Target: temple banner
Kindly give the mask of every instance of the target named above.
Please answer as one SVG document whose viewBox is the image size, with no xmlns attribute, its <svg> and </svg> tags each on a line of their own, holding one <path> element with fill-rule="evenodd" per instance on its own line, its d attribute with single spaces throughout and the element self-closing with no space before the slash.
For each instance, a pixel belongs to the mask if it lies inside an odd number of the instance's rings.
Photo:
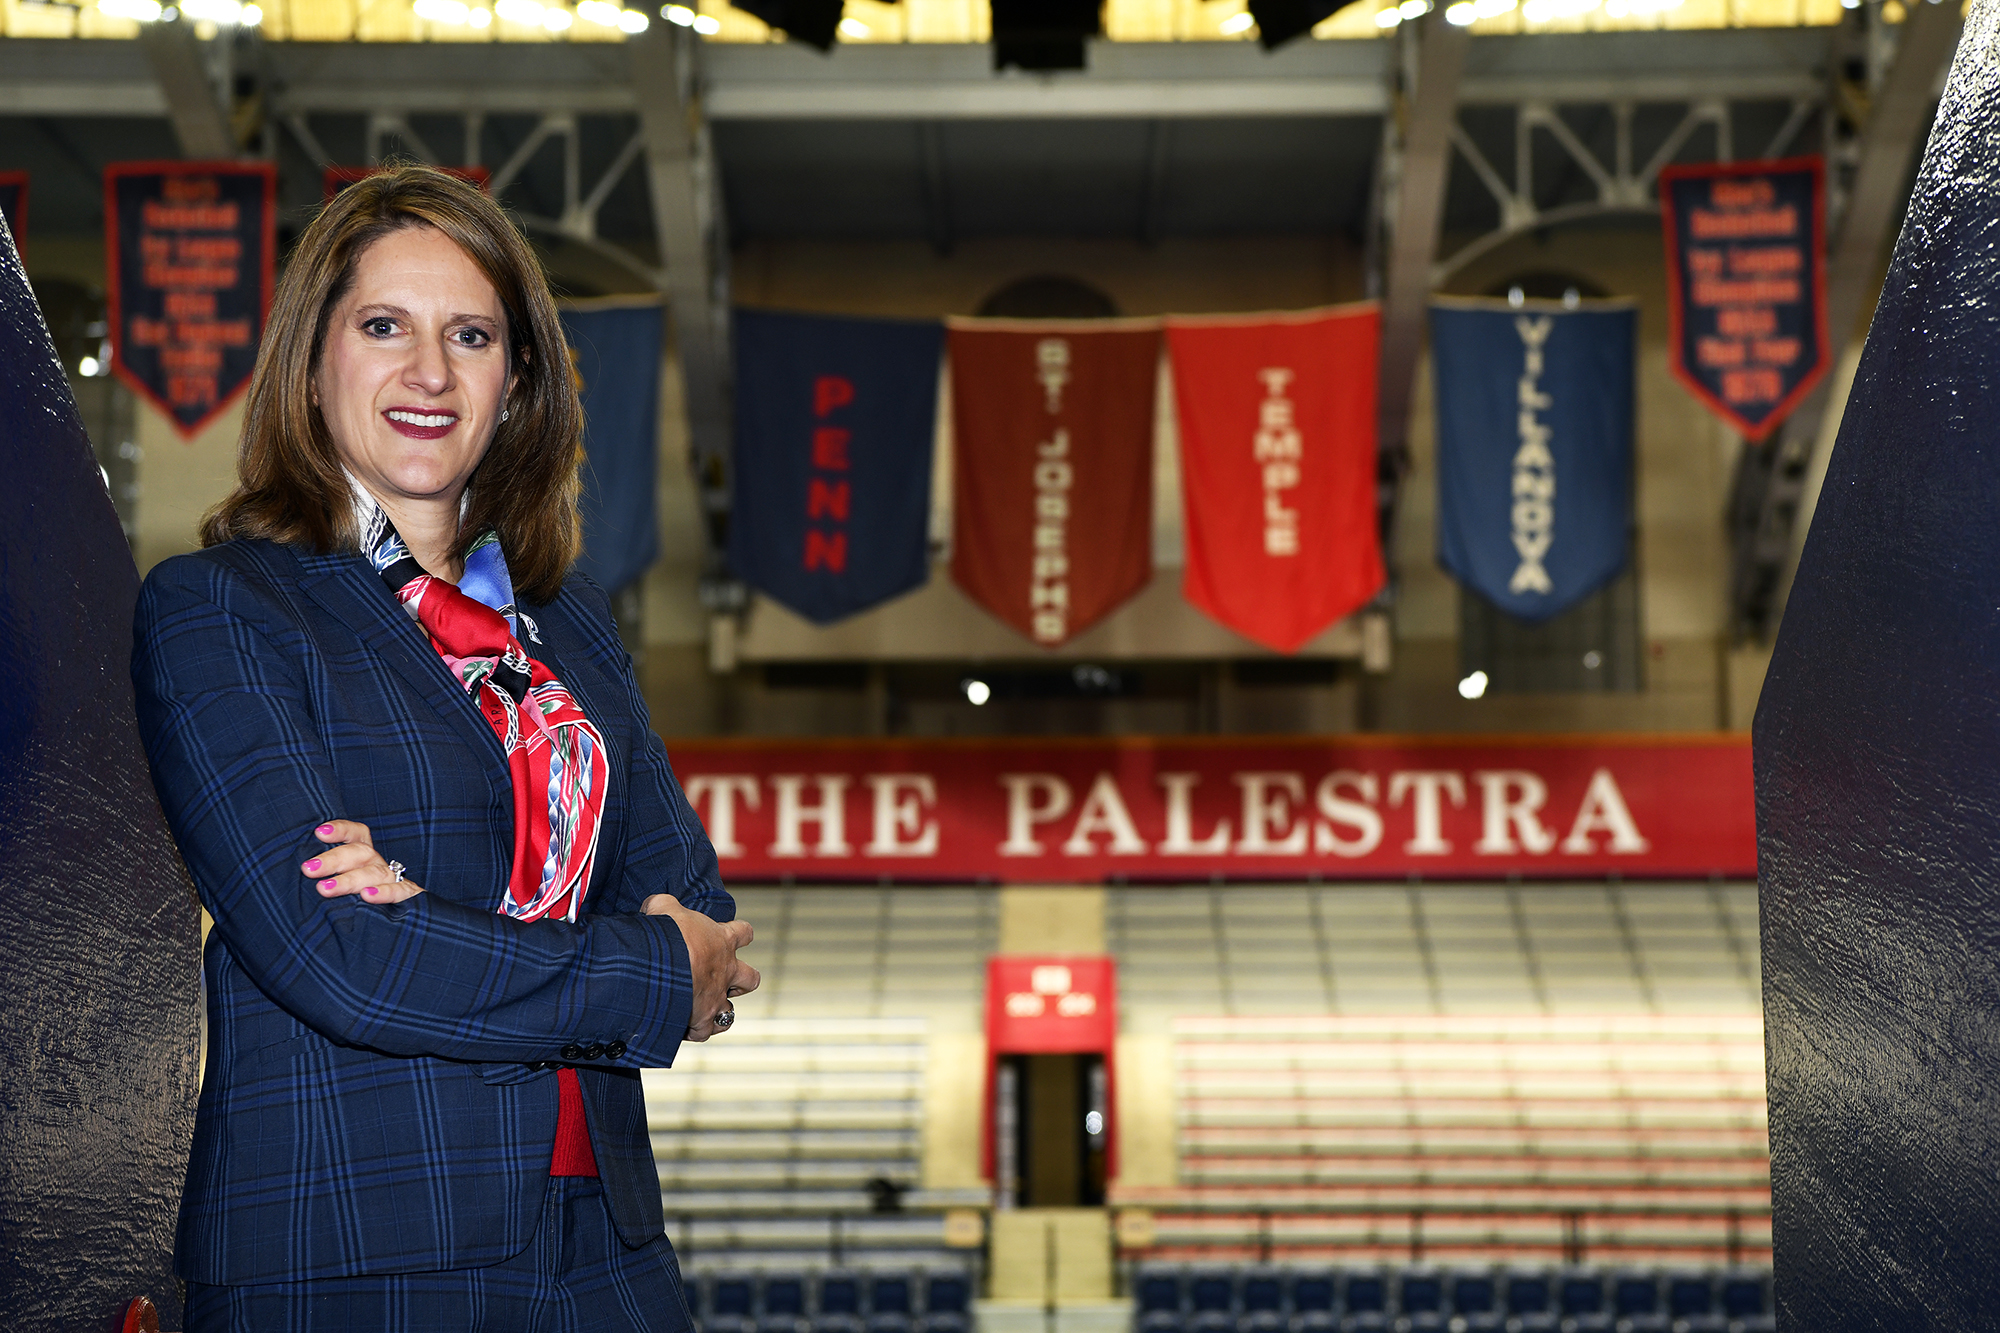
<svg viewBox="0 0 2000 1333">
<path fill-rule="evenodd" d="M 1756 870 L 1749 744 L 1744 737 L 1506 739 L 1355 737 L 1242 741 L 1154 740 L 669 742 L 674 767 L 707 829 L 728 879 L 1086 882 L 1224 877 L 1247 880 L 1423 878 L 1748 877 Z"/>
<path fill-rule="evenodd" d="M 192 438 L 248 385 L 272 295 L 274 278 L 276 170 L 266 163 L 153 162 L 116 164 L 106 168 L 106 272 L 115 369 L 130 386 L 166 414 L 183 437 Z"/>
<path fill-rule="evenodd" d="M 1825 306 L 1825 225 L 1821 159 L 1801 158 L 1781 161 L 1700 164 L 1665 168 L 1659 183 L 1668 280 L 1669 354 L 1672 371 L 1698 399 L 1753 442 L 1766 439 L 1814 386 L 1831 365 Z"/>
<path fill-rule="evenodd" d="M 1628 564 L 1632 521 L 1632 471 L 1637 308 L 1630 302 L 1593 302 L 1567 309 L 1561 302 L 1444 299 L 1433 302 L 1430 314 L 1437 430 L 1439 563 L 1461 583 L 1521 622 L 1538 623 L 1563 612 L 1616 578 Z"/>
</svg>

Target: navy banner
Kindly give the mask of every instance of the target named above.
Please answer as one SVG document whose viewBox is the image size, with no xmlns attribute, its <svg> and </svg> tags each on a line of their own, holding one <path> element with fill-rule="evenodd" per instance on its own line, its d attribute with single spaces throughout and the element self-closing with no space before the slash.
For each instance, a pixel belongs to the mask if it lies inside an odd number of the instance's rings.
<svg viewBox="0 0 2000 1333">
<path fill-rule="evenodd" d="M 16 251 L 25 256 L 28 193 L 29 177 L 27 172 L 0 172 L 0 215 L 13 239 Z"/>
<path fill-rule="evenodd" d="M 105 169 L 106 271 L 115 369 L 130 386 L 166 414 L 184 437 L 193 437 L 248 384 L 272 296 L 275 247 L 275 167 L 265 163 L 154 162 L 115 164 Z"/>
<path fill-rule="evenodd" d="M 1766 438 L 1812 389 L 1831 364 L 1825 309 L 1825 243 L 1821 160 L 1803 158 L 1781 161 L 1691 165 L 1664 169 L 1659 183 L 1668 278 L 1670 363 L 1676 376 L 1712 410 L 1754 442 Z"/>
<path fill-rule="evenodd" d="M 657 300 L 614 300 L 567 305 L 560 311 L 586 417 L 586 458 L 580 499 L 585 547 L 576 567 L 609 591 L 617 591 L 641 576 L 660 554 L 655 505 L 659 378 L 662 361 L 664 310 Z"/>
<path fill-rule="evenodd" d="M 729 561 L 736 576 L 799 614 L 821 625 L 844 618 L 920 586 L 929 579 L 928 524 L 937 388 L 944 333 L 941 323 L 831 317 L 738 309 L 734 314 L 735 458 Z"/>
<path fill-rule="evenodd" d="M 1430 307 L 1439 481 L 1439 561 L 1455 578 L 1519 620 L 1538 623 L 1563 611 L 1617 577 L 1629 557 L 1637 308 L 1624 302 L 1595 302 L 1573 309 L 1554 302 L 1439 300 Z"/>
</svg>

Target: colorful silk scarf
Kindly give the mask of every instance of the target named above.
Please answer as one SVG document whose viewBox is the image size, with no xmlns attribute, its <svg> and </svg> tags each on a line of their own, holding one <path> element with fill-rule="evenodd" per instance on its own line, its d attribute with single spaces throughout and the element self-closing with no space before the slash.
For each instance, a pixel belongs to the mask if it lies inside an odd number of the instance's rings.
<svg viewBox="0 0 2000 1333">
<path fill-rule="evenodd" d="M 602 737 L 571 694 L 544 664 L 530 656 L 517 634 L 539 644 L 537 625 L 515 606 L 511 579 L 497 536 L 489 530 L 474 544 L 457 587 L 426 573 L 372 497 L 361 506 L 364 551 L 406 611 L 420 623 L 450 671 L 473 698 L 503 746 L 511 773 L 514 811 L 514 854 L 509 885 L 496 910 L 522 921 L 551 917 L 575 922 L 589 884 L 608 787 L 608 769 Z"/>
</svg>

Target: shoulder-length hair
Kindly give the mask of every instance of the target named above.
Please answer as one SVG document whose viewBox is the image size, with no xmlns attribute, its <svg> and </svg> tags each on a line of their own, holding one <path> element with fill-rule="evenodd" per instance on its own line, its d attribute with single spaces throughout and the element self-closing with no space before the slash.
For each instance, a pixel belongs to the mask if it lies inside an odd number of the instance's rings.
<svg viewBox="0 0 2000 1333">
<path fill-rule="evenodd" d="M 300 238 L 278 287 L 249 392 L 234 491 L 204 516 L 200 534 L 204 547 L 239 538 L 264 538 L 327 553 L 359 550 L 351 487 L 312 391 L 332 313 L 352 288 L 358 259 L 368 247 L 390 233 L 417 226 L 433 227 L 457 244 L 493 284 L 505 311 L 507 351 L 513 376 L 504 420 L 471 479 L 453 554 L 462 557 L 485 529 L 498 533 L 517 592 L 534 603 L 553 599 L 581 544 L 577 506 L 584 417 L 556 307 L 537 258 L 494 200 L 476 188 L 432 167 L 398 166 L 355 182 L 331 200 Z"/>
</svg>

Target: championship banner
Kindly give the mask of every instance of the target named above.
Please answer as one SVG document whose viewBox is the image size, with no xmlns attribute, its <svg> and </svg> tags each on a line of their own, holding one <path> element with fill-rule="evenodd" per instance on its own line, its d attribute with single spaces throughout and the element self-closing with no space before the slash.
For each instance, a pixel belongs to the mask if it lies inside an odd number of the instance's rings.
<svg viewBox="0 0 2000 1333">
<path fill-rule="evenodd" d="M 981 740 L 669 741 L 673 765 L 731 881 L 777 880 L 1053 882 L 1454 878 L 1751 877 L 1757 868 L 1749 738 L 1702 735 L 1686 737 L 1387 738 Z"/>
<path fill-rule="evenodd" d="M 1753 442 L 1765 439 L 1812 389 L 1832 363 L 1825 308 L 1825 230 L 1821 160 L 1815 157 L 1776 161 L 1690 165 L 1665 168 L 1659 181 L 1668 278 L 1670 363 L 1674 373 L 1698 399 Z"/>
<path fill-rule="evenodd" d="M 585 414 L 585 459 L 580 500 L 584 545 L 576 567 L 611 593 L 637 580 L 659 556 L 659 541 L 655 506 L 659 380 L 663 355 L 664 309 L 657 299 L 616 299 L 567 303 L 559 310 Z"/>
<path fill-rule="evenodd" d="M 816 624 L 835 622 L 919 587 L 929 578 L 928 525 L 942 326 L 936 322 L 828 317 L 739 309 L 734 312 L 735 456 L 729 547 L 730 568 L 745 582 Z"/>
<path fill-rule="evenodd" d="M 1326 310 L 1244 317 L 1171 318 L 1166 322 L 1178 411 L 1185 521 L 1185 597 L 1213 619 L 1251 640 L 1290 653 L 1372 599 L 1385 580 L 1376 513 L 1379 307 L 1369 303 Z"/>
<path fill-rule="evenodd" d="M 29 174 L 25 172 L 0 172 L 0 215 L 13 239 L 16 252 L 25 256 Z"/>
<path fill-rule="evenodd" d="M 1629 302 L 1593 302 L 1572 310 L 1557 302 L 1530 301 L 1517 307 L 1501 300 L 1434 300 L 1430 310 L 1439 489 L 1439 563 L 1464 585 L 1518 620 L 1533 624 L 1557 615 L 1617 577 L 1629 559 L 1637 308 Z"/>
<path fill-rule="evenodd" d="M 1058 646 L 1098 622 L 1145 586 L 1151 577 L 1153 444 L 1160 333 L 1156 320 L 953 320 L 949 324 L 954 456 L 953 578 L 973 600 L 1044 648 Z"/>
<path fill-rule="evenodd" d="M 155 162 L 115 164 L 105 169 L 106 268 L 114 369 L 132 388 L 167 415 L 184 438 L 192 438 L 248 385 L 272 295 L 274 278 L 276 170 L 266 163 Z"/>
</svg>

